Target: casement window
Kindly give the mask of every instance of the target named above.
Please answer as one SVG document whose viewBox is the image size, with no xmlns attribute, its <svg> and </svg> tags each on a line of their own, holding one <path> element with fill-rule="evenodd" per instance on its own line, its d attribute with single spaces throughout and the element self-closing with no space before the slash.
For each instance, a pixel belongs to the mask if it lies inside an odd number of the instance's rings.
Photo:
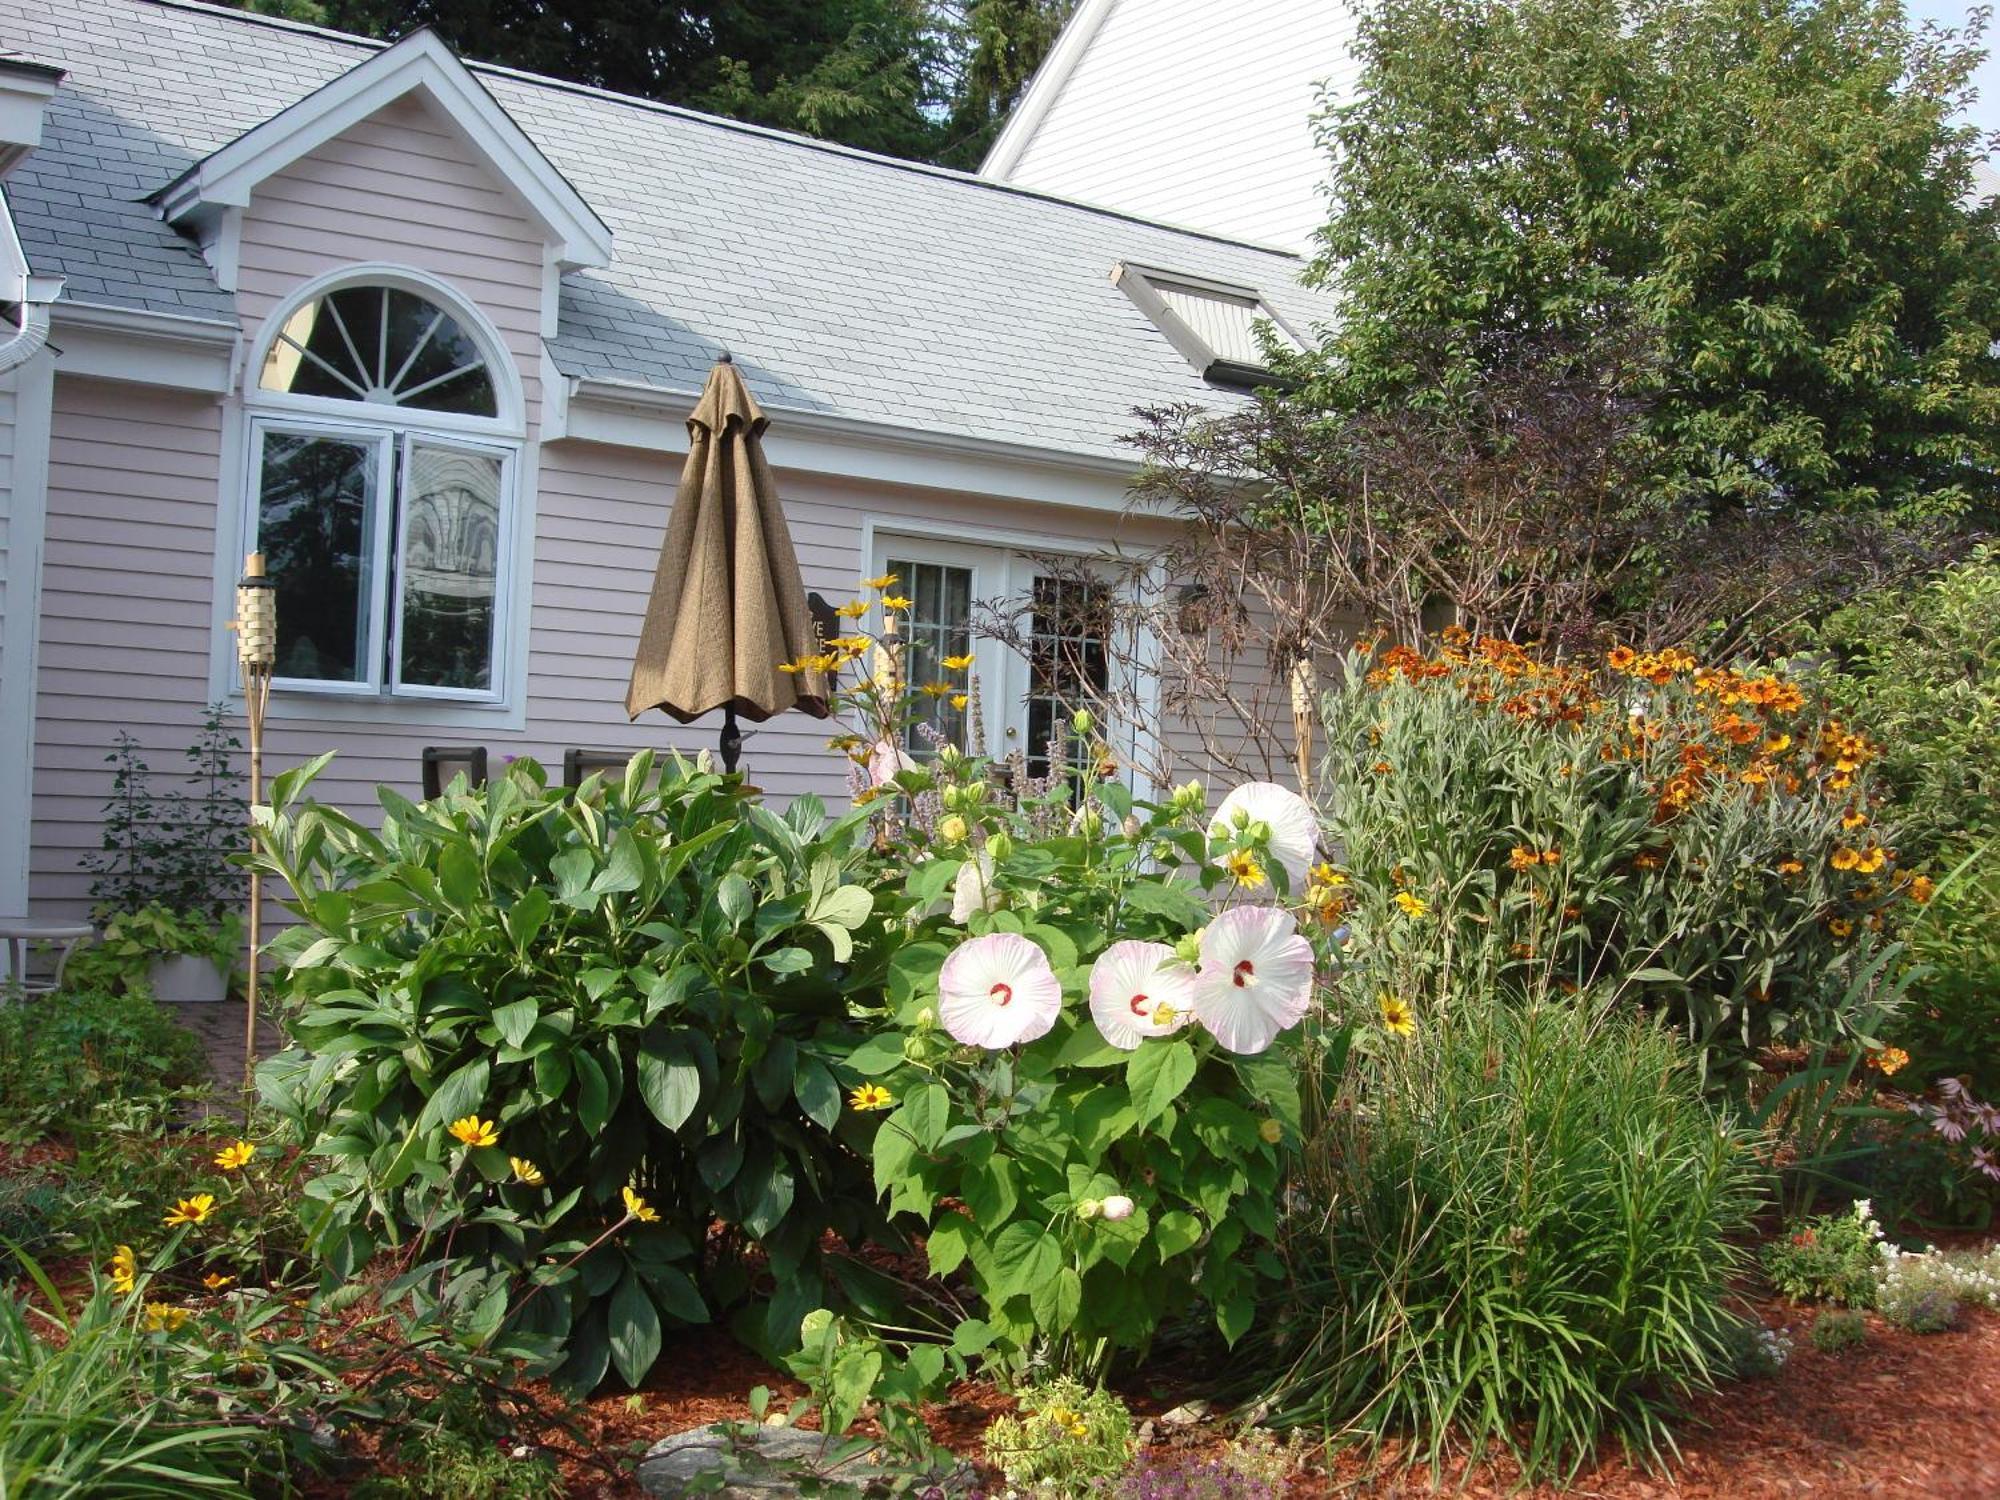
<svg viewBox="0 0 2000 1500">
<path fill-rule="evenodd" d="M 372 281 L 318 292 L 285 315 L 266 346 L 250 403 L 248 544 L 263 552 L 279 598 L 275 686 L 286 691 L 474 701 L 499 701 L 504 685 L 518 484 L 518 421 L 489 336 L 418 289 Z"/>
<path fill-rule="evenodd" d="M 991 545 L 878 535 L 871 562 L 877 572 L 897 575 L 894 592 L 912 601 L 898 622 L 905 639 L 905 675 L 914 688 L 919 717 L 906 731 L 906 749 L 921 758 L 934 752 L 938 739 L 998 758 L 1021 751 L 1030 776 L 1047 776 L 1049 742 L 1079 708 L 1101 705 L 1108 691 L 1128 696 L 1130 684 L 1113 684 L 1111 583 L 1095 583 L 1075 569 L 1053 571 L 1031 554 Z M 923 683 L 967 682 L 967 675 L 942 668 L 943 658 L 973 657 L 970 679 L 977 683 L 977 722 L 970 702 L 961 709 L 950 695 L 925 696 Z M 1023 652 L 976 633 L 976 616 L 983 605 L 1014 614 Z M 1065 733 L 1066 755 L 1077 764 L 1087 748 L 1079 737 Z"/>
</svg>

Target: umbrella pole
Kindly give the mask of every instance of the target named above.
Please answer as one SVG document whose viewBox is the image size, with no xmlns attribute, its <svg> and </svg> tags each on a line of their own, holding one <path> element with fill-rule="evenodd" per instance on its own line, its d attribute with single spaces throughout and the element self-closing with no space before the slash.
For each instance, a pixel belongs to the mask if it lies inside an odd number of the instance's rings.
<svg viewBox="0 0 2000 1500">
<path fill-rule="evenodd" d="M 722 764 L 725 773 L 736 773 L 740 759 L 742 740 L 734 707 L 728 707 L 725 712 L 720 738 L 720 749 Z"/>
</svg>

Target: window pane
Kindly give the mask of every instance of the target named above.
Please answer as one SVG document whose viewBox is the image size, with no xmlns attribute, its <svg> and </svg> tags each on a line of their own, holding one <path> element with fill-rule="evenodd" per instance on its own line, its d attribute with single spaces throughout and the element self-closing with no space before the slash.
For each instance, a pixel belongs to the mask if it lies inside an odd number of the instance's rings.
<svg viewBox="0 0 2000 1500">
<path fill-rule="evenodd" d="M 1069 732 L 1069 722 L 1077 708 L 1086 707 L 1109 686 L 1106 647 L 1109 601 L 1103 586 L 1083 580 L 1042 576 L 1034 579 L 1032 629 L 1029 645 L 1029 693 L 1027 703 L 1027 758 L 1029 774 L 1040 778 L 1050 774 L 1049 740 L 1059 727 L 1065 734 L 1066 759 L 1074 766 L 1083 767 L 1086 747 L 1080 738 Z"/>
<path fill-rule="evenodd" d="M 493 680 L 493 648 L 500 528 L 501 459 L 456 448 L 413 443 L 409 452 L 401 577 L 400 681 L 407 685 L 489 691 Z"/>
<path fill-rule="evenodd" d="M 472 338 L 457 321 L 428 299 L 398 288 L 363 286 L 344 288 L 304 304 L 291 315 L 269 349 L 260 378 L 261 388 L 295 394 L 483 416 L 497 415 L 497 399 L 492 377 Z"/>
<path fill-rule="evenodd" d="M 965 749 L 967 710 L 954 702 L 966 692 L 970 671 L 945 668 L 943 658 L 971 655 L 971 570 L 891 559 L 887 569 L 900 578 L 895 590 L 912 600 L 913 607 L 902 616 L 905 671 L 918 715 L 905 731 L 905 748 L 918 757 L 936 753 L 938 737 Z"/>
<path fill-rule="evenodd" d="M 368 557 L 376 504 L 377 448 L 371 443 L 267 431 L 263 438 L 257 536 L 279 596 L 276 674 L 281 677 L 364 683 L 372 677 L 365 657 L 372 574 Z"/>
</svg>

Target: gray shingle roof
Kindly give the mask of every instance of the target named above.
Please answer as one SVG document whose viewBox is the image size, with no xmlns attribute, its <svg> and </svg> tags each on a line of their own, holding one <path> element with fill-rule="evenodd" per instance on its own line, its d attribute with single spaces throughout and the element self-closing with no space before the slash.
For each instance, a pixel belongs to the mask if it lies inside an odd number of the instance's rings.
<svg viewBox="0 0 2000 1500">
<path fill-rule="evenodd" d="M 565 276 L 554 361 L 566 373 L 695 390 L 719 348 L 729 348 L 760 397 L 776 405 L 1100 456 L 1120 456 L 1134 405 L 1234 400 L 1206 385 L 1108 276 L 1122 259 L 1257 288 L 1285 320 L 1302 329 L 1329 316 L 1325 300 L 1296 286 L 1297 258 L 913 165 L 494 68 L 475 67 L 482 81 L 614 231 L 614 264 Z M 368 56 L 375 44 L 171 0 L 0 0 L 0 39 L 66 71 L 39 148 L 8 180 L 19 233 L 35 270 L 67 277 L 70 299 L 204 317 L 234 316 L 199 254 L 142 200 L 203 157 Z"/>
</svg>

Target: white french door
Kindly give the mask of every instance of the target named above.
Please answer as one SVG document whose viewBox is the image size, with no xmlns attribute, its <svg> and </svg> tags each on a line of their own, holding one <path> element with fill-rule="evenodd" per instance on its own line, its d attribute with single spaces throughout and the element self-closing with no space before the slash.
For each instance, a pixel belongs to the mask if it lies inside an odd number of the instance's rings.
<svg viewBox="0 0 2000 1500">
<path fill-rule="evenodd" d="M 907 640 L 906 675 L 913 687 L 966 677 L 942 668 L 943 658 L 972 656 L 981 743 L 973 744 L 973 707 L 955 708 L 951 696 L 920 697 L 926 726 L 962 748 L 1000 758 L 1022 751 L 1032 776 L 1048 774 L 1047 746 L 1054 728 L 1067 725 L 1076 708 L 1098 703 L 1111 684 L 1110 584 L 1095 584 L 1069 568 L 1057 574 L 1031 556 L 997 546 L 900 534 L 877 534 L 871 563 L 877 573 L 897 574 L 894 592 L 912 600 L 901 625 Z M 974 630 L 983 609 L 1012 611 L 1025 652 Z M 919 756 L 932 752 L 932 735 L 912 726 L 907 749 Z M 1080 755 L 1082 747 L 1070 736 L 1071 755 Z"/>
</svg>

